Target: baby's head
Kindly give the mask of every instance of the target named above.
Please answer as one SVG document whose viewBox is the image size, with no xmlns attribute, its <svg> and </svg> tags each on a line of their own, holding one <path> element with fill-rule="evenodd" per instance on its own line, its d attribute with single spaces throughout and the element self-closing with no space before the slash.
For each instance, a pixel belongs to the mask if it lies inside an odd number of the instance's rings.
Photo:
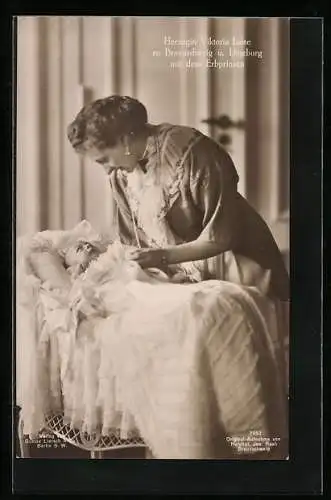
<svg viewBox="0 0 331 500">
<path fill-rule="evenodd" d="M 96 243 L 92 243 L 86 240 L 79 240 L 72 245 L 67 248 L 63 253 L 64 262 L 67 269 L 71 274 L 79 274 L 85 271 L 88 267 L 91 262 L 99 257 L 106 249 L 105 245 L 100 245 Z"/>
</svg>

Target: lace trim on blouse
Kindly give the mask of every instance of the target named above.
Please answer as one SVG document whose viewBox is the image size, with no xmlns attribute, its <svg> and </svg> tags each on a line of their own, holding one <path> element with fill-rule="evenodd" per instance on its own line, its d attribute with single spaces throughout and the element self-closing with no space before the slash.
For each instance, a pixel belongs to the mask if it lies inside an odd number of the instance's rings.
<svg viewBox="0 0 331 500">
<path fill-rule="evenodd" d="M 178 148 L 169 133 L 169 129 L 166 130 L 164 139 L 161 131 L 161 135 L 151 135 L 148 140 L 147 151 L 149 160 L 146 174 L 138 168 L 131 173 L 126 173 L 127 190 L 132 216 L 137 225 L 147 236 L 151 245 L 156 246 L 162 246 L 176 243 L 172 232 L 168 225 L 165 217 L 180 195 L 181 186 L 185 171 L 184 163 L 192 148 L 202 137 L 194 134 L 187 144 L 184 153 L 178 158 Z"/>
</svg>

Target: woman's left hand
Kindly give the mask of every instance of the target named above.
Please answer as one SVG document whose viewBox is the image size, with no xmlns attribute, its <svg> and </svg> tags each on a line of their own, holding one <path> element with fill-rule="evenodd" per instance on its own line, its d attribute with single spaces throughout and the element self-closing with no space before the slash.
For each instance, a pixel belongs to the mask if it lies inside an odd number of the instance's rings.
<svg viewBox="0 0 331 500">
<path fill-rule="evenodd" d="M 163 249 L 158 249 L 144 248 L 142 249 L 138 249 L 130 250 L 128 254 L 128 259 L 135 261 L 143 268 L 155 268 L 164 269 L 166 266 L 166 251 Z"/>
</svg>

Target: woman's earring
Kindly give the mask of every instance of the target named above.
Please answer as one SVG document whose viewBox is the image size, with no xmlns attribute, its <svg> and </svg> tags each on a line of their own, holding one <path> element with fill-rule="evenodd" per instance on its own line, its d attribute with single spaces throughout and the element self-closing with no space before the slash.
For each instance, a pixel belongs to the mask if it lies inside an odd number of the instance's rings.
<svg viewBox="0 0 331 500">
<path fill-rule="evenodd" d="M 132 154 L 129 149 L 129 147 L 130 146 L 126 145 L 126 149 L 124 154 L 126 155 L 124 156 L 131 156 Z"/>
</svg>

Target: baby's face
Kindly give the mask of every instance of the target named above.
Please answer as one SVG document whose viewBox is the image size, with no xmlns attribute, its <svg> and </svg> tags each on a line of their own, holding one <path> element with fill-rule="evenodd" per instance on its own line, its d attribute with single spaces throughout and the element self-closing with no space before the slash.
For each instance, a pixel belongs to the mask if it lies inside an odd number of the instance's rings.
<svg viewBox="0 0 331 500">
<path fill-rule="evenodd" d="M 82 271 L 86 269 L 92 260 L 96 259 L 103 252 L 91 243 L 87 241 L 79 241 L 74 245 L 67 250 L 65 254 L 65 261 L 67 266 L 72 268 L 75 267 L 75 268 L 80 267 Z"/>
</svg>

